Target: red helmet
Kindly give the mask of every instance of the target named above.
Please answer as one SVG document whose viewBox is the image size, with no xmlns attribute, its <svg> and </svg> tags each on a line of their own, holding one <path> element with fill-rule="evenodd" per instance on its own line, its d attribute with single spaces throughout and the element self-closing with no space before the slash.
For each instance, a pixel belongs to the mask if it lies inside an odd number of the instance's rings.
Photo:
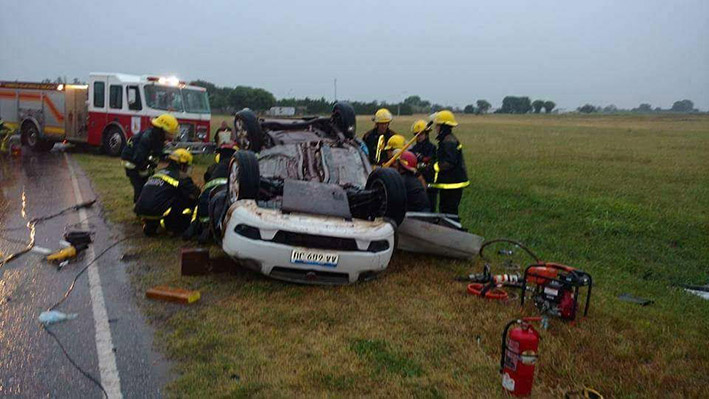
<svg viewBox="0 0 709 399">
<path fill-rule="evenodd" d="M 238 145 L 234 142 L 230 141 L 228 141 L 223 143 L 218 147 L 221 149 L 235 150 L 235 151 L 239 149 Z"/>
<path fill-rule="evenodd" d="M 409 151 L 404 151 L 399 158 L 399 164 L 404 168 L 412 172 L 416 172 L 417 168 L 417 159 L 416 155 Z"/>
</svg>

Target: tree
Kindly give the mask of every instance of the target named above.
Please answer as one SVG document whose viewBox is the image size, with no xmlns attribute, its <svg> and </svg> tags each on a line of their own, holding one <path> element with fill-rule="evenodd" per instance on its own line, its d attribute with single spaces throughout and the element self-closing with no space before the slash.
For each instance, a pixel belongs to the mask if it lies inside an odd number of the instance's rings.
<svg viewBox="0 0 709 399">
<path fill-rule="evenodd" d="M 463 112 L 466 114 L 471 114 L 476 113 L 477 110 L 476 109 L 474 105 L 470 104 L 465 106 Z"/>
<path fill-rule="evenodd" d="M 614 104 L 610 104 L 603 108 L 602 112 L 605 113 L 614 113 L 618 112 L 618 108 Z"/>
<path fill-rule="evenodd" d="M 638 108 L 636 108 L 632 109 L 632 112 L 647 113 L 652 113 L 653 111 L 652 107 L 650 104 L 646 103 L 641 103 Z"/>
<path fill-rule="evenodd" d="M 578 112 L 590 114 L 591 113 L 597 112 L 598 108 L 590 104 L 586 104 L 581 107 L 577 108 L 577 110 Z"/>
<path fill-rule="evenodd" d="M 259 111 L 263 111 L 268 109 L 275 105 L 276 101 L 272 93 L 260 88 L 254 88 L 246 86 L 236 86 L 228 95 L 228 106 L 235 110 L 246 108 L 250 108 Z"/>
<path fill-rule="evenodd" d="M 532 102 L 532 106 L 534 110 L 534 113 L 539 114 L 544 106 L 545 102 L 543 100 L 539 100 L 539 99 Z"/>
<path fill-rule="evenodd" d="M 694 111 L 694 105 L 692 101 L 687 99 L 679 101 L 674 102 L 674 103 L 671 109 L 672 112 L 680 112 L 685 113 Z"/>
<path fill-rule="evenodd" d="M 421 97 L 417 95 L 413 95 L 408 97 L 402 102 L 405 104 L 407 104 L 413 106 L 420 106 L 422 101 Z"/>
<path fill-rule="evenodd" d="M 487 100 L 481 99 L 482 100 L 477 100 L 476 105 L 477 103 L 477 113 L 480 114 L 484 114 L 488 112 L 491 107 L 491 105 Z"/>
<path fill-rule="evenodd" d="M 411 109 L 411 112 L 428 112 L 430 108 L 431 104 L 429 101 L 423 100 L 420 96 L 416 95 L 412 95 L 404 99 L 402 106 L 402 111 L 404 108 L 404 104 L 407 108 L 405 109 Z"/>
<path fill-rule="evenodd" d="M 556 105 L 553 101 L 545 101 L 543 105 L 545 112 L 546 113 L 548 114 L 552 112 Z"/>
<path fill-rule="evenodd" d="M 506 96 L 503 100 L 499 113 L 518 114 L 524 114 L 530 112 L 532 108 L 531 103 L 529 97 L 524 97 Z"/>
</svg>

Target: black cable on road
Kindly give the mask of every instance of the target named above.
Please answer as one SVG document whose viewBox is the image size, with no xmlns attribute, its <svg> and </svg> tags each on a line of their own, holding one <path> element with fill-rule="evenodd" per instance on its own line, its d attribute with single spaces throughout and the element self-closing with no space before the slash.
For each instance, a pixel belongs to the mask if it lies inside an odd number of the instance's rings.
<svg viewBox="0 0 709 399">
<path fill-rule="evenodd" d="M 44 331 L 48 333 L 55 341 L 59 346 L 65 356 L 69 361 L 75 369 L 76 369 L 83 375 L 93 383 L 101 389 L 106 399 L 108 399 L 108 395 L 105 389 L 100 382 L 94 377 L 86 371 L 81 368 L 70 356 L 61 342 L 57 336 L 46 326 L 42 325 Z"/>
<path fill-rule="evenodd" d="M 122 238 L 114 242 L 97 255 L 78 272 L 75 276 L 67 290 L 62 297 L 54 304 L 49 307 L 47 311 L 53 310 L 65 301 L 73 291 L 78 278 L 94 263 L 100 258 L 113 248 L 119 244 L 143 233 L 136 233 Z M 42 325 L 44 330 L 57 342 L 66 358 L 68 359 L 72 366 L 78 370 L 83 375 L 101 389 L 107 399 L 108 395 L 105 389 L 99 381 L 89 373 L 79 366 L 66 350 L 57 336 L 46 326 Z"/>
</svg>

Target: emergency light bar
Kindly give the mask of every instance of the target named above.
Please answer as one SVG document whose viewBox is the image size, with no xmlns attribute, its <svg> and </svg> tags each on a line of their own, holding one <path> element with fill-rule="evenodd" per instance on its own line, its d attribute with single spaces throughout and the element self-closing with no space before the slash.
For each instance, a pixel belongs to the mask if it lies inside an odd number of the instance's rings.
<svg viewBox="0 0 709 399">
<path fill-rule="evenodd" d="M 182 86 L 186 85 L 186 82 L 182 81 L 180 81 L 177 77 L 173 76 L 167 77 L 161 77 L 151 76 L 146 78 L 147 80 L 152 82 L 156 82 L 163 85 L 178 86 L 178 85 Z"/>
</svg>

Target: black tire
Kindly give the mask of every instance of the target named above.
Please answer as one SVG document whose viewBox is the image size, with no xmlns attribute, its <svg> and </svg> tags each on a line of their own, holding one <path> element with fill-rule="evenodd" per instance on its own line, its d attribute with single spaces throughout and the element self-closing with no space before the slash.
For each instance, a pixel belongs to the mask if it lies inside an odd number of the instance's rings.
<svg viewBox="0 0 709 399">
<path fill-rule="evenodd" d="M 403 180 L 398 172 L 391 168 L 375 168 L 369 176 L 366 186 L 367 189 L 372 189 L 377 191 L 381 197 L 380 207 L 375 212 L 374 217 L 387 217 L 394 221 L 397 225 L 401 225 L 405 217 L 407 200 L 406 195 L 406 189 Z"/>
<path fill-rule="evenodd" d="M 253 152 L 240 150 L 235 153 L 230 160 L 227 188 L 228 205 L 240 200 L 245 199 L 257 199 L 260 185 L 260 178 L 258 160 Z"/>
<path fill-rule="evenodd" d="M 228 199 L 227 190 L 221 189 L 223 190 L 213 190 L 210 194 L 208 209 L 210 219 L 209 226 L 209 230 L 212 236 L 217 243 L 221 245 L 222 237 L 223 219 L 228 209 L 227 203 Z"/>
<path fill-rule="evenodd" d="M 255 113 L 248 109 L 243 109 L 235 114 L 234 127 L 234 132 L 236 143 L 241 150 L 259 152 L 263 146 L 264 136 L 261 126 Z"/>
<path fill-rule="evenodd" d="M 353 107 L 348 102 L 337 102 L 333 108 L 331 118 L 332 122 L 337 129 L 344 134 L 346 138 L 354 138 L 356 134 L 356 114 Z"/>
<path fill-rule="evenodd" d="M 121 129 L 115 126 L 109 126 L 106 130 L 103 135 L 102 142 L 102 149 L 105 154 L 115 157 L 120 155 L 126 143 L 126 140 Z"/>
<path fill-rule="evenodd" d="M 21 131 L 21 141 L 31 148 L 32 151 L 39 152 L 47 152 L 51 150 L 54 146 L 54 142 L 50 141 L 40 138 L 39 131 L 37 127 L 34 123 L 28 122 L 23 125 Z"/>
</svg>

